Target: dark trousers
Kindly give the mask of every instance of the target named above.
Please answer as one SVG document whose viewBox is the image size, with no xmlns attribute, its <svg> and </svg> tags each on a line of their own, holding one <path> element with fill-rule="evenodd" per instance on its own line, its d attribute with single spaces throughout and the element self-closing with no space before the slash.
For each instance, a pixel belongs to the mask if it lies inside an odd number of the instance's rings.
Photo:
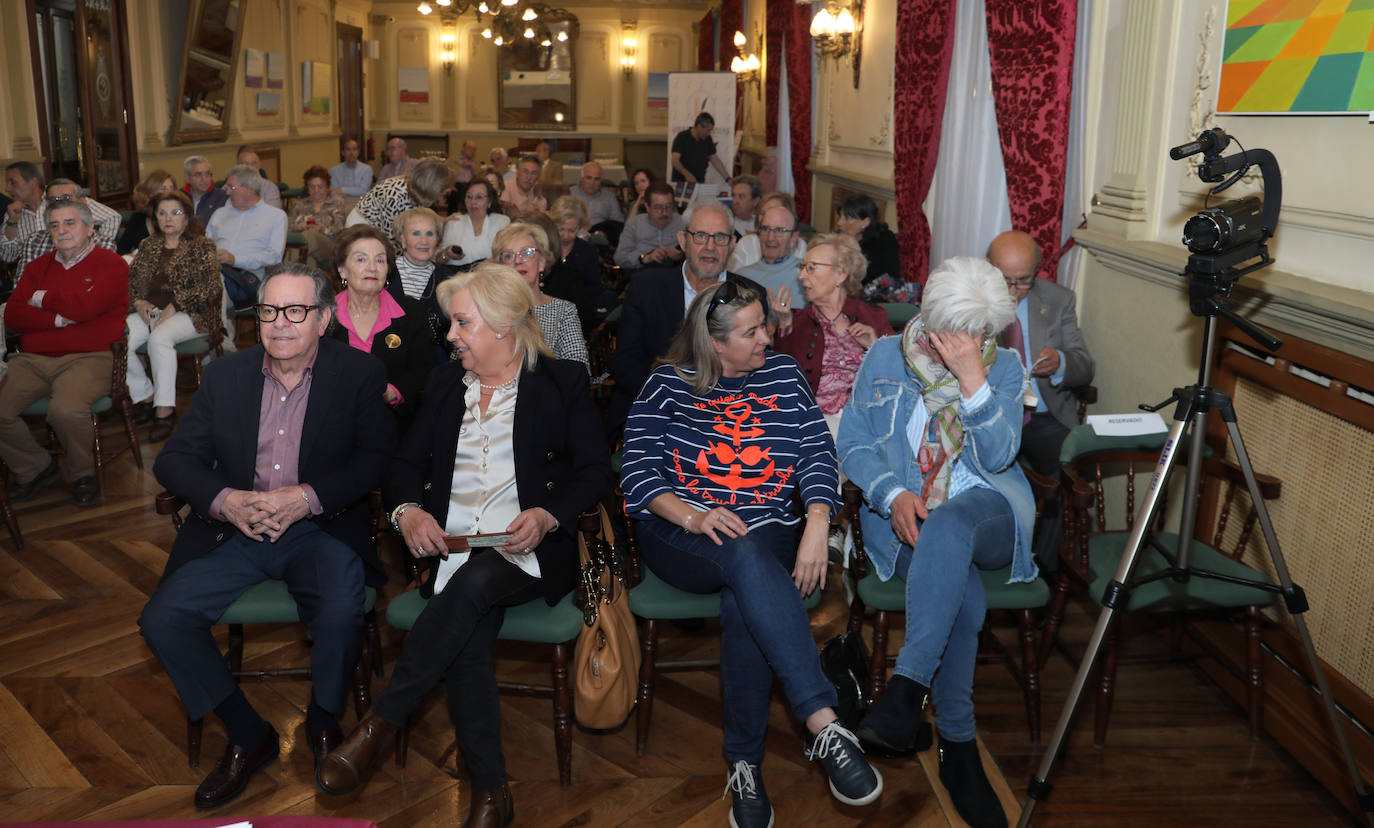
<svg viewBox="0 0 1374 828">
<path fill-rule="evenodd" d="M 153 653 L 169 675 L 193 721 L 201 719 L 232 694 L 237 684 L 216 644 L 210 628 L 230 604 L 251 587 L 269 578 L 285 581 L 298 606 L 299 616 L 312 635 L 311 664 L 315 699 L 326 711 L 340 712 L 346 704 L 351 675 L 359 657 L 365 586 L 363 564 L 355 551 L 308 520 L 293 525 L 276 543 L 255 541 L 239 533 L 219 547 L 181 566 L 160 584 L 139 618 L 140 630 Z"/>
<path fill-rule="evenodd" d="M 1070 430 L 1048 412 L 1034 413 L 1023 427 L 1021 440 L 1020 455 L 1035 472 L 1059 482 L 1059 456 L 1062 445 Z M 1056 501 L 1041 516 L 1032 543 L 1033 554 L 1043 574 L 1049 576 L 1057 572 L 1059 563 L 1059 552 L 1064 535 L 1062 502 Z"/>
<path fill-rule="evenodd" d="M 257 302 L 257 289 L 260 277 L 250 271 L 239 268 L 226 264 L 221 264 L 221 273 L 226 293 L 231 307 L 238 309 L 249 307 Z"/>
<path fill-rule="evenodd" d="M 469 771 L 474 790 L 484 791 L 498 788 L 506 782 L 504 758 L 501 748 L 499 695 L 494 670 L 494 650 L 506 609 L 542 596 L 542 584 L 494 551 L 475 552 L 428 603 L 412 628 L 394 668 L 389 686 L 375 699 L 372 709 L 386 722 L 403 727 L 410 714 L 442 676 L 446 680 L 448 705 L 460 748 Z"/>
</svg>

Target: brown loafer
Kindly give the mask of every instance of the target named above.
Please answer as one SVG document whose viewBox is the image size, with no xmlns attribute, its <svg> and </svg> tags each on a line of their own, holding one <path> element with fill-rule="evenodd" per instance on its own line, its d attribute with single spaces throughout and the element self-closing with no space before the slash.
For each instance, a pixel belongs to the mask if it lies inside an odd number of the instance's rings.
<svg viewBox="0 0 1374 828">
<path fill-rule="evenodd" d="M 472 791 L 469 812 L 467 818 L 463 824 L 463 828 L 504 828 L 512 823 L 514 818 L 513 799 L 508 785 L 502 785 L 499 789 L 488 791 Z"/>
<path fill-rule="evenodd" d="M 317 774 L 317 785 L 324 793 L 336 796 L 346 795 L 358 788 L 366 779 L 378 758 L 395 740 L 399 728 L 386 722 L 370 710 L 358 724 L 355 730 L 336 748 L 329 753 L 320 764 Z"/>
<path fill-rule="evenodd" d="M 196 789 L 194 800 L 196 807 L 205 809 L 218 807 L 236 798 L 245 788 L 252 774 L 261 767 L 278 758 L 280 749 L 278 732 L 269 726 L 268 732 L 258 744 L 250 749 L 231 744 L 227 746 L 225 752 L 211 772 Z"/>
<path fill-rule="evenodd" d="M 338 727 L 328 728 L 310 736 L 310 742 L 314 759 L 315 773 L 319 774 L 324 759 L 341 745 L 344 740 L 343 733 Z"/>
<path fill-rule="evenodd" d="M 149 434 L 149 442 L 154 443 L 161 442 L 169 438 L 174 433 L 177 416 L 174 413 L 165 417 L 154 417 L 153 422 Z"/>
</svg>

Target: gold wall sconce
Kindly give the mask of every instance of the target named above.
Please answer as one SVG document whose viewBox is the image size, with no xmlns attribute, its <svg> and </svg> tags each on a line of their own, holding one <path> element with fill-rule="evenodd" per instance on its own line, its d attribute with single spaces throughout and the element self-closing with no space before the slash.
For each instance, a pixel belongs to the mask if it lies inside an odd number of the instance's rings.
<svg viewBox="0 0 1374 828">
<path fill-rule="evenodd" d="M 451 75 L 453 72 L 455 60 L 455 36 L 453 32 L 446 30 L 440 35 L 441 47 L 441 62 L 444 69 L 445 73 Z"/>
<path fill-rule="evenodd" d="M 735 31 L 733 42 L 739 53 L 731 61 L 730 68 L 740 83 L 747 85 L 754 85 L 756 89 L 756 95 L 761 98 L 761 62 L 757 54 L 747 51 L 747 40 L 742 31 Z"/>
<path fill-rule="evenodd" d="M 636 30 L 637 22 L 633 20 L 622 20 L 621 25 L 622 29 L 621 50 L 621 67 L 626 79 L 632 79 L 637 62 L 637 41 Z"/>
<path fill-rule="evenodd" d="M 847 57 L 852 64 L 854 89 L 858 89 L 860 80 L 864 0 L 826 0 L 816 11 L 809 30 L 818 56 L 840 61 Z"/>
</svg>

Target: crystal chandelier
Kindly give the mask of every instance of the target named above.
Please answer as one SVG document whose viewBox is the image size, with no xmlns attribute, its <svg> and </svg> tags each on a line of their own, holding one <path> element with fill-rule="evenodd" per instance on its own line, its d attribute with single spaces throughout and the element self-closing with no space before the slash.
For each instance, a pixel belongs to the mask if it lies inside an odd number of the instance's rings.
<svg viewBox="0 0 1374 828">
<path fill-rule="evenodd" d="M 463 14 L 472 13 L 482 27 L 481 35 L 500 48 L 521 45 L 551 48 L 554 42 L 564 42 L 569 38 L 566 30 L 551 32 L 546 20 L 550 14 L 565 14 L 563 9 L 552 9 L 546 4 L 529 0 L 431 0 L 421 0 L 416 9 L 424 15 L 437 13 L 442 21 L 449 23 L 456 22 Z"/>
</svg>

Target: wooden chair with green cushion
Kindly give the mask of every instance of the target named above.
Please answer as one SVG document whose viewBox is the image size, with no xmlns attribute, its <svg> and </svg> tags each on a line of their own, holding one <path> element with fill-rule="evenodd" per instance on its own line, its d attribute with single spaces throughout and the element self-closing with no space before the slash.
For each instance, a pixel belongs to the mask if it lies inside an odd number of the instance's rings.
<svg viewBox="0 0 1374 828">
<path fill-rule="evenodd" d="M 284 261 L 294 255 L 295 259 L 298 263 L 307 263 L 309 244 L 305 233 L 292 231 L 287 233 L 285 246 Z"/>
<path fill-rule="evenodd" d="M 220 326 L 207 333 L 178 343 L 173 347 L 178 357 L 186 356 L 190 358 L 194 374 L 195 388 L 199 388 L 202 377 L 204 357 L 213 351 L 217 357 L 222 357 L 224 353 L 223 349 L 224 331 Z M 207 299 L 207 307 L 216 309 L 222 305 L 222 284 Z M 135 356 L 143 356 L 147 354 L 147 342 L 135 349 Z M 213 320 L 219 317 L 218 309 L 210 314 Z"/>
<path fill-rule="evenodd" d="M 906 612 L 905 580 L 899 574 L 884 582 L 868 564 L 864 548 L 863 533 L 859 518 L 863 492 L 848 481 L 843 486 L 844 506 L 854 535 L 849 570 L 855 587 L 848 628 L 851 632 L 861 630 L 866 608 L 873 610 L 873 630 L 870 669 L 870 696 L 875 700 L 881 696 L 887 677 L 889 632 L 892 614 Z M 1040 578 L 1028 583 L 1008 583 L 1012 569 L 1008 566 L 995 570 L 979 570 L 988 610 L 1011 611 L 1017 618 L 1021 656 L 1019 666 L 1009 652 L 1003 651 L 1002 658 L 1022 689 L 1031 743 L 1039 744 L 1041 723 L 1040 652 L 1036 633 L 1037 621 L 1035 611 L 1048 605 L 1051 597 L 1050 587 Z M 1027 471 L 1035 495 L 1037 523 L 1044 504 L 1051 502 L 1054 494 L 1054 482 Z M 985 635 L 984 642 L 996 642 L 995 636 Z"/>
<path fill-rule="evenodd" d="M 1061 570 L 1072 570 L 1088 580 L 1088 595 L 1100 606 L 1116 571 L 1135 523 L 1135 474 L 1139 469 L 1147 482 L 1158 463 L 1157 451 L 1123 450 L 1098 451 L 1065 465 L 1066 537 Z M 1180 648 L 1183 614 L 1213 612 L 1239 618 L 1245 630 L 1247 703 L 1252 739 L 1259 736 L 1262 716 L 1263 682 L 1260 646 L 1261 610 L 1275 601 L 1276 592 L 1243 584 L 1195 576 L 1181 582 L 1166 575 L 1178 550 L 1178 533 L 1162 530 L 1167 506 L 1162 496 L 1155 526 L 1148 531 L 1137 556 L 1127 599 L 1118 612 L 1170 613 L 1172 622 L 1171 653 L 1176 656 Z M 1240 562 L 1258 518 L 1249 499 L 1241 469 L 1227 460 L 1205 458 L 1196 530 L 1190 545 L 1190 568 L 1274 586 L 1270 577 Z M 1105 637 L 1101 653 L 1094 736 L 1095 747 L 1104 744 L 1114 691 L 1122 621 L 1118 616 Z M 1105 479 L 1119 474 L 1126 477 L 1123 527 L 1110 527 Z M 1281 495 L 1279 479 L 1256 473 L 1261 496 L 1268 501 Z M 1246 516 L 1228 532 L 1232 511 L 1244 508 Z M 1047 623 L 1058 627 L 1062 605 L 1057 602 Z"/>
<path fill-rule="evenodd" d="M 110 348 L 113 357 L 110 393 L 92 402 L 90 413 L 93 435 L 93 453 L 97 477 L 101 492 L 105 491 L 104 470 L 106 459 L 104 447 L 102 443 L 99 416 L 117 406 L 121 415 L 132 458 L 137 468 L 141 470 L 144 466 L 139 442 L 135 433 L 132 415 L 132 407 L 127 386 L 127 341 L 122 338 L 111 343 Z M 46 396 L 36 400 L 21 412 L 22 416 L 31 417 L 46 416 L 51 398 Z M 55 446 L 56 440 L 49 428 L 49 443 Z"/>
<path fill-rule="evenodd" d="M 7 488 L 10 478 L 9 470 L 1 460 L 0 463 L 0 509 L 9 532 L 16 545 L 16 552 L 23 552 L 23 542 L 16 516 L 7 492 Z"/>
<path fill-rule="evenodd" d="M 497 682 L 502 691 L 552 699 L 555 746 L 561 789 L 571 786 L 572 718 L 572 692 L 569 674 L 569 667 L 576 639 L 583 627 L 580 590 L 573 590 L 551 608 L 542 597 L 507 609 L 498 636 L 500 641 L 542 644 L 551 646 L 551 680 L 549 685 L 542 686 L 511 682 Z M 405 562 L 411 587 L 391 601 L 386 610 L 387 623 L 397 629 L 408 633 L 428 602 L 417 589 L 424 575 L 417 560 L 407 554 Z M 588 545 L 599 542 L 600 526 L 599 512 L 593 511 L 583 515 L 579 522 L 579 529 Z M 399 733 L 396 748 L 397 767 L 405 766 L 409 725 Z"/>
<path fill-rule="evenodd" d="M 283 676 L 309 677 L 312 669 L 307 665 L 243 670 L 244 626 L 248 624 L 300 624 L 298 608 L 284 580 L 266 580 L 249 589 L 229 606 L 216 621 L 216 625 L 228 625 L 226 660 L 235 678 L 254 677 L 260 679 Z M 365 620 L 359 660 L 354 669 L 352 690 L 355 712 L 359 719 L 371 707 L 370 674 L 382 675 L 380 636 L 375 610 L 376 588 L 366 587 L 364 601 Z M 182 523 L 181 510 L 187 504 L 183 498 L 168 491 L 161 491 L 155 498 L 156 513 L 170 516 L 175 529 L 180 530 Z M 187 718 L 187 753 L 189 766 L 198 768 L 202 736 L 203 720 L 192 720 Z"/>
<path fill-rule="evenodd" d="M 671 586 L 642 564 L 633 520 L 625 520 L 622 497 L 620 515 L 626 532 L 630 610 L 640 621 L 641 666 L 636 703 L 636 754 L 642 756 L 646 753 L 656 678 L 659 673 L 719 668 L 719 658 L 666 660 L 658 657 L 658 638 L 661 621 L 680 621 L 690 619 L 718 618 L 720 614 L 720 593 L 691 593 Z M 818 589 L 803 597 L 803 604 L 808 611 L 820 604 L 822 591 Z M 617 457 L 613 464 L 619 466 Z"/>
</svg>

